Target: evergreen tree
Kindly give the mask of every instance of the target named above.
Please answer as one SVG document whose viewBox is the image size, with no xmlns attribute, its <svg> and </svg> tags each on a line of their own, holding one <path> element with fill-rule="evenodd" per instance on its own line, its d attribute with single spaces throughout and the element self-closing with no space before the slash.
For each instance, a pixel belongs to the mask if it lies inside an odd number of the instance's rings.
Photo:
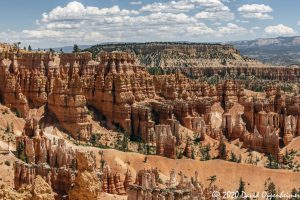
<svg viewBox="0 0 300 200">
<path fill-rule="evenodd" d="M 97 144 L 98 138 L 96 134 L 92 134 L 90 139 L 90 143 L 94 146 Z"/>
<path fill-rule="evenodd" d="M 29 50 L 27 51 L 32 51 L 32 47 L 29 45 L 27 49 Z"/>
<path fill-rule="evenodd" d="M 267 191 L 270 196 L 271 194 L 271 198 L 268 199 L 273 200 L 277 199 L 276 198 L 272 196 L 276 195 L 277 191 L 276 193 L 276 187 L 274 183 L 272 181 L 268 186 L 268 187 Z"/>
<path fill-rule="evenodd" d="M 234 162 L 238 162 L 238 160 L 235 154 L 231 151 L 231 156 L 229 161 Z"/>
<path fill-rule="evenodd" d="M 278 169 L 279 167 L 278 163 L 275 158 L 272 154 L 269 154 L 268 157 L 267 163 L 266 167 L 272 169 Z"/>
<path fill-rule="evenodd" d="M 21 111 L 18 110 L 17 109 L 15 113 L 18 118 L 21 118 L 22 116 L 22 115 Z"/>
<path fill-rule="evenodd" d="M 72 159 L 71 164 L 72 171 L 73 169 L 75 171 L 77 167 L 76 159 Z"/>
<path fill-rule="evenodd" d="M 150 155 L 150 147 L 148 142 L 146 142 L 146 154 L 149 155 Z"/>
<path fill-rule="evenodd" d="M 300 187 L 298 191 L 296 188 L 293 188 L 292 192 L 291 193 L 292 196 L 290 200 L 299 200 L 300 198 Z"/>
<path fill-rule="evenodd" d="M 147 155 L 144 159 L 144 162 L 147 163 L 148 159 Z"/>
<path fill-rule="evenodd" d="M 14 133 L 14 125 L 12 121 L 11 124 L 11 132 Z"/>
<path fill-rule="evenodd" d="M 211 160 L 209 159 L 211 159 L 210 154 L 210 152 L 211 148 L 209 144 L 205 145 L 204 147 L 200 147 L 201 161 Z"/>
<path fill-rule="evenodd" d="M 243 196 L 242 195 L 245 191 L 245 183 L 242 179 L 241 177 L 240 179 L 238 191 L 239 197 Z"/>
<path fill-rule="evenodd" d="M 223 59 L 221 63 L 222 65 L 226 65 L 227 63 L 225 59 Z"/>
<path fill-rule="evenodd" d="M 227 159 L 227 154 L 226 145 L 223 140 L 224 139 L 221 139 L 219 145 L 218 149 L 219 151 L 219 158 L 225 160 Z"/>
<path fill-rule="evenodd" d="M 181 150 L 180 149 L 178 153 L 177 151 L 177 158 L 180 159 L 183 157 L 183 151 Z"/>
<path fill-rule="evenodd" d="M 25 146 L 23 142 L 24 141 L 20 141 L 18 144 L 17 149 L 17 157 L 22 160 L 22 161 L 27 162 L 27 160 L 24 152 Z"/>
<path fill-rule="evenodd" d="M 192 150 L 192 159 L 195 159 L 195 152 L 196 151 Z"/>
<path fill-rule="evenodd" d="M 80 146 L 81 134 L 79 131 L 77 134 L 77 141 Z"/>
<path fill-rule="evenodd" d="M 124 152 L 128 150 L 128 138 L 125 134 L 123 137 L 122 146 L 122 151 L 124 151 Z"/>
<path fill-rule="evenodd" d="M 210 182 L 209 185 L 210 188 L 211 186 L 217 179 L 216 175 L 213 175 L 211 176 L 206 180 Z"/>
<path fill-rule="evenodd" d="M 275 196 L 276 196 L 277 193 L 275 184 L 272 182 L 270 178 L 265 182 L 264 187 L 265 185 L 265 191 L 266 191 L 268 195 L 268 199 L 271 200 L 276 200 Z"/>
<path fill-rule="evenodd" d="M 76 44 L 74 44 L 73 49 L 73 53 L 81 52 L 80 51 L 80 49 L 78 45 Z"/>
</svg>

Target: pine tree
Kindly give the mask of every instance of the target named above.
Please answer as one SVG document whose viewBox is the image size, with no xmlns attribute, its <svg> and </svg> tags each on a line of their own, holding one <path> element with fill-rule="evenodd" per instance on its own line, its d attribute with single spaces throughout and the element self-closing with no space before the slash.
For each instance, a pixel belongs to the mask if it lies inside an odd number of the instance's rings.
<svg viewBox="0 0 300 200">
<path fill-rule="evenodd" d="M 150 147 L 148 141 L 146 144 L 146 154 L 149 155 L 150 155 Z"/>
<path fill-rule="evenodd" d="M 143 152 L 143 151 L 141 143 L 138 143 L 138 148 L 137 150 L 139 153 Z"/>
<path fill-rule="evenodd" d="M 289 200 L 299 200 L 300 198 L 300 187 L 298 191 L 296 188 L 293 188 L 292 193 L 291 191 L 292 198 Z"/>
<path fill-rule="evenodd" d="M 268 157 L 267 163 L 266 167 L 272 169 L 278 169 L 279 167 L 278 163 L 275 158 L 272 154 L 269 154 Z"/>
<path fill-rule="evenodd" d="M 90 139 L 90 143 L 94 146 L 97 144 L 98 138 L 96 134 L 92 134 Z"/>
<path fill-rule="evenodd" d="M 195 159 L 195 151 L 193 149 L 192 154 L 192 159 Z"/>
<path fill-rule="evenodd" d="M 231 157 L 229 161 L 234 162 L 238 162 L 238 160 L 235 154 L 231 151 Z"/>
<path fill-rule="evenodd" d="M 81 52 L 80 51 L 80 49 L 78 45 L 76 44 L 74 44 L 73 49 L 73 53 Z"/>
<path fill-rule="evenodd" d="M 124 152 L 128 150 L 128 140 L 127 136 L 124 135 L 123 137 L 122 146 L 122 151 L 124 151 Z"/>
<path fill-rule="evenodd" d="M 77 167 L 76 159 L 72 159 L 71 164 L 72 171 L 73 169 L 75 171 Z"/>
<path fill-rule="evenodd" d="M 14 125 L 12 121 L 11 124 L 11 132 L 14 133 Z"/>
<path fill-rule="evenodd" d="M 29 45 L 27 49 L 29 50 L 27 51 L 32 51 L 32 47 Z"/>
<path fill-rule="evenodd" d="M 276 196 L 277 193 L 275 184 L 272 182 L 271 178 L 268 178 L 266 182 L 265 180 L 264 187 L 266 189 L 264 189 L 266 192 L 268 196 L 268 199 L 271 200 L 276 200 L 275 196 Z"/>
<path fill-rule="evenodd" d="M 17 149 L 17 157 L 23 161 L 26 162 L 27 161 L 26 157 L 24 153 L 25 146 L 23 142 L 24 141 L 20 141 L 18 144 Z"/>
<path fill-rule="evenodd" d="M 81 134 L 79 131 L 77 134 L 77 141 L 80 146 Z"/>
<path fill-rule="evenodd" d="M 241 177 L 240 179 L 238 191 L 239 197 L 241 197 L 245 191 L 245 183 L 242 179 Z"/>
<path fill-rule="evenodd" d="M 208 181 L 210 181 L 209 186 L 210 188 L 211 186 L 217 179 L 216 175 L 212 175 L 214 176 L 210 176 L 207 180 Z"/>
<path fill-rule="evenodd" d="M 271 200 L 275 200 L 277 198 L 273 197 L 274 195 L 275 196 L 277 192 L 276 191 L 276 187 L 274 183 L 272 182 L 270 183 L 269 184 L 267 189 L 267 193 L 272 196 L 271 197 L 272 198 L 268 198 Z"/>
<path fill-rule="evenodd" d="M 226 145 L 223 140 L 222 138 L 219 143 L 219 148 L 218 146 L 219 154 L 219 158 L 225 160 L 227 159 L 227 154 Z"/>
<path fill-rule="evenodd" d="M 202 161 L 210 160 L 211 159 L 210 154 L 210 152 L 211 148 L 209 144 L 205 145 L 204 147 L 200 147 L 201 158 L 201 162 Z"/>
</svg>

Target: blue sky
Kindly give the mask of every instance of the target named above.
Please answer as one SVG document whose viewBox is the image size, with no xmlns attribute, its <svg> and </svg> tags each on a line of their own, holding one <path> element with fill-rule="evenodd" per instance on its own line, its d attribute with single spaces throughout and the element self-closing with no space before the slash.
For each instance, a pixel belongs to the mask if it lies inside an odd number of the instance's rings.
<svg viewBox="0 0 300 200">
<path fill-rule="evenodd" d="M 20 41 L 25 47 L 29 44 L 35 48 L 55 47 L 76 44 L 94 44 L 104 42 L 134 42 L 157 41 L 182 41 L 205 42 L 215 42 L 252 39 L 270 37 L 300 35 L 300 0 L 294 0 L 79 0 L 75 1 L 65 0 L 2 0 L 0 10 L 1 24 L 0 41 L 10 43 Z"/>
</svg>

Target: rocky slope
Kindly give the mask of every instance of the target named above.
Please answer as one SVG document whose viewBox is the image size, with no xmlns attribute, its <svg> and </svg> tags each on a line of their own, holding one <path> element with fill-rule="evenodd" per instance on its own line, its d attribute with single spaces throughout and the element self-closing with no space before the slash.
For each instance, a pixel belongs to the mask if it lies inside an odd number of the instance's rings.
<svg viewBox="0 0 300 200">
<path fill-rule="evenodd" d="M 11 200 L 16 200 L 14 199 L 23 200 L 55 200 L 55 194 L 52 189 L 45 181 L 41 176 L 37 176 L 33 181 L 33 183 L 29 185 L 23 185 L 18 191 L 14 190 L 6 185 L 0 183 L 0 199 Z"/>
<path fill-rule="evenodd" d="M 141 64 L 147 67 L 159 67 L 163 68 L 174 67 L 196 67 L 221 66 L 225 65 L 226 60 L 228 66 L 237 66 L 242 64 L 251 66 L 256 65 L 260 65 L 260 63 L 247 58 L 241 55 L 238 50 L 229 45 L 197 43 L 161 42 L 154 42 L 152 43 L 131 43 L 109 44 L 102 44 L 96 45 L 84 50 L 90 51 L 95 56 L 102 51 L 125 51 L 134 53 Z"/>
<path fill-rule="evenodd" d="M 232 45 L 239 50 L 242 54 L 260 61 L 266 63 L 273 65 L 283 65 L 300 64 L 300 39 L 299 35 L 294 37 L 289 37 L 267 38 L 263 38 L 254 40 L 244 41 L 228 42 Z"/>
<path fill-rule="evenodd" d="M 224 74 L 219 67 L 209 67 L 209 73 L 199 70 L 199 76 L 211 76 L 221 72 L 225 78 L 214 84 L 189 78 L 178 72 L 172 74 L 152 75 L 147 72 L 146 68 L 138 64 L 134 54 L 125 52 L 100 52 L 98 61 L 93 60 L 90 52 L 70 54 L 58 54 L 46 52 L 29 52 L 7 47 L 0 55 L 0 90 L 1 102 L 5 105 L 0 107 L 1 145 L 3 149 L 1 153 L 15 157 L 8 151 L 7 144 L 11 142 L 8 136 L 14 134 L 12 145 L 15 150 L 15 155 L 19 160 L 12 165 L 6 164 L 0 167 L 15 175 L 2 180 L 10 183 L 14 182 L 14 188 L 19 191 L 26 186 L 34 185 L 36 179 L 41 177 L 59 197 L 68 195 L 72 199 L 101 199 L 102 193 L 109 193 L 113 195 L 128 195 L 129 200 L 143 198 L 145 189 L 150 197 L 156 195 L 157 189 L 164 189 L 158 195 L 162 196 L 171 195 L 189 198 L 191 191 L 197 198 L 210 194 L 212 183 L 201 186 L 200 182 L 205 183 L 208 177 L 216 175 L 221 178 L 216 184 L 221 188 L 235 190 L 241 177 L 246 180 L 250 191 L 262 191 L 265 180 L 270 176 L 279 188 L 289 191 L 298 184 L 300 166 L 293 162 L 295 155 L 283 152 L 300 137 L 300 126 L 299 107 L 300 97 L 298 92 L 285 93 L 276 85 L 276 81 L 298 82 L 300 75 L 299 71 L 272 70 L 262 67 L 229 68 Z M 245 91 L 243 81 L 228 79 L 227 73 L 239 76 L 255 76 L 273 80 L 272 84 L 266 86 L 262 95 Z M 93 110 L 105 127 L 117 131 L 120 136 L 114 147 L 125 152 L 103 149 L 103 130 L 92 121 Z M 177 182 L 172 168 L 177 171 L 181 178 Z M 234 178 L 234 183 L 228 183 L 228 173 Z M 50 130 L 49 124 L 60 129 L 58 132 Z M 169 190 L 171 186 L 176 186 L 180 193 Z M 215 56 L 210 50 L 199 51 Z M 266 170 L 265 166 L 280 170 Z M 258 173 L 255 176 L 249 172 L 254 170 Z M 202 59 L 216 60 L 210 59 L 204 54 Z M 271 156 L 272 160 L 267 161 L 267 155 Z M 66 137 L 64 131 L 68 132 L 70 136 Z M 200 169 L 202 174 L 194 173 Z M 46 195 L 51 194 L 47 188 Z M 100 132 L 95 136 L 95 130 Z"/>
</svg>

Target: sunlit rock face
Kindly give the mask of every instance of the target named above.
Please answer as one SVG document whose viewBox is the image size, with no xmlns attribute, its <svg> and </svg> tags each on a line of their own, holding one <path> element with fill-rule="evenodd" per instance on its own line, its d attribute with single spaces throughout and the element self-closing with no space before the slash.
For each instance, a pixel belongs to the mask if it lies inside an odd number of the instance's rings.
<svg viewBox="0 0 300 200">
<path fill-rule="evenodd" d="M 243 141 L 245 147 L 253 148 L 263 152 L 275 154 L 279 152 L 279 143 L 286 145 L 290 143 L 293 138 L 299 136 L 299 96 L 283 94 L 273 86 L 267 87 L 264 97 L 258 98 L 245 94 L 243 82 L 225 79 L 214 86 L 183 75 L 180 71 L 195 76 L 205 76 L 208 72 L 212 75 L 222 73 L 240 76 L 249 76 L 253 75 L 267 79 L 285 81 L 298 81 L 300 72 L 298 68 L 277 68 L 273 70 L 265 66 L 258 67 L 228 66 L 225 71 L 222 67 L 200 68 L 183 68 L 170 75 L 150 75 L 144 67 L 138 64 L 134 54 L 123 52 L 101 52 L 94 61 L 91 54 L 87 52 L 64 54 L 58 54 L 46 52 L 28 52 L 2 48 L 0 67 L 0 90 L 1 98 L 4 104 L 15 110 L 23 117 L 27 117 L 30 108 L 37 108 L 44 105 L 57 119 L 63 128 L 75 139 L 88 141 L 93 131 L 92 125 L 88 118 L 88 112 L 87 105 L 93 107 L 102 117 L 106 127 L 120 131 L 138 140 L 156 144 L 158 154 L 174 158 L 177 146 L 183 142 L 187 142 L 187 138 L 182 138 L 178 127 L 182 126 L 204 136 L 206 134 L 218 140 L 223 135 L 230 140 L 239 139 Z M 46 139 L 39 142 L 29 140 L 24 142 L 28 147 L 27 152 L 29 156 L 30 162 L 44 161 L 48 143 Z M 211 108 L 216 104 L 221 105 L 223 112 L 215 113 Z M 37 156 L 32 153 L 37 142 L 42 147 Z M 33 128 L 32 132 L 28 130 L 28 137 L 39 136 Z M 243 109 L 235 111 L 236 107 L 240 105 Z M 187 156 L 190 151 L 187 147 Z"/>
<path fill-rule="evenodd" d="M 199 182 L 198 177 L 198 172 L 196 171 L 194 177 L 189 177 L 185 176 L 181 171 L 179 174 L 179 179 L 177 179 L 175 170 L 170 171 L 170 179 L 166 182 L 166 186 L 162 188 L 158 183 L 159 175 L 158 171 L 154 169 L 150 170 L 140 170 L 137 175 L 135 183 L 130 186 L 128 193 L 128 200 L 151 199 L 172 199 L 176 200 L 187 199 L 210 199 L 213 191 L 219 191 L 220 189 L 214 185 L 210 185 L 206 188 Z"/>
</svg>

